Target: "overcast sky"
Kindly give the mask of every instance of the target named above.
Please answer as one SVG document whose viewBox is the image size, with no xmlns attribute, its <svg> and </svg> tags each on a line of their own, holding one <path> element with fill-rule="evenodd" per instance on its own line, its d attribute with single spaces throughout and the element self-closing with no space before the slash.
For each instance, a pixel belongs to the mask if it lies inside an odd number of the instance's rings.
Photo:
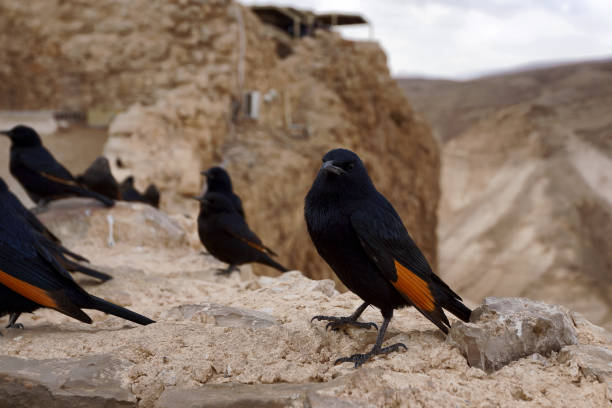
<svg viewBox="0 0 612 408">
<path fill-rule="evenodd" d="M 581 60 L 612 56 L 612 0 L 355 0 L 294 0 L 276 1 L 244 0 L 245 4 L 266 4 L 289 5 L 299 8 L 306 8 L 320 12 L 335 11 L 356 12 L 362 14 L 372 23 L 374 38 L 380 42 L 388 55 L 391 70 L 394 75 L 424 76 L 463 79 L 502 69 L 507 69 L 538 62 Z M 343 31 L 346 37 L 368 38 L 368 28 L 357 28 Z"/>
</svg>

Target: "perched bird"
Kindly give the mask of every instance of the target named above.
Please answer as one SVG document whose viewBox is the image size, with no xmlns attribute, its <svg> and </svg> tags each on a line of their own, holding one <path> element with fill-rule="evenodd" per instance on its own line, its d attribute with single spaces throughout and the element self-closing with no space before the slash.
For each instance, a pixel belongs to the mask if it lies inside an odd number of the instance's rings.
<svg viewBox="0 0 612 408">
<path fill-rule="evenodd" d="M 219 272 L 219 274 L 228 275 L 240 265 L 253 262 L 268 265 L 282 272 L 289 270 L 271 259 L 269 255 L 276 255 L 272 250 L 262 244 L 261 240 L 249 228 L 244 219 L 236 210 L 226 195 L 208 191 L 203 197 L 193 197 L 200 202 L 200 212 L 198 218 L 198 231 L 201 242 L 211 254 L 223 262 L 229 264 L 228 268 Z"/>
<path fill-rule="evenodd" d="M 94 198 L 109 207 L 115 205 L 113 200 L 95 192 L 89 190 L 79 183 L 67 169 L 60 164 L 42 144 L 39 135 L 30 127 L 19 125 L 8 131 L 0 131 L 0 133 L 9 137 L 12 142 L 10 156 L 10 172 L 21 184 L 31 199 L 38 204 L 45 204 L 49 201 L 64 197 L 77 196 Z"/>
<path fill-rule="evenodd" d="M 120 199 L 119 184 L 112 174 L 109 162 L 107 158 L 103 156 L 100 156 L 92 163 L 84 173 L 76 177 L 77 181 L 92 191 L 96 192 L 112 199 Z"/>
<path fill-rule="evenodd" d="M 246 219 L 241 200 L 233 191 L 232 184 L 229 174 L 221 167 L 211 167 L 211 168 L 201 173 L 201 174 L 206 176 L 207 182 L 207 188 L 206 192 L 213 192 L 225 195 L 230 201 L 238 213 L 244 218 Z"/>
<path fill-rule="evenodd" d="M 406 345 L 398 343 L 383 348 L 382 343 L 394 309 L 412 305 L 446 334 L 450 325 L 443 308 L 467 322 L 472 311 L 461 302 L 461 298 L 433 272 L 426 259 L 410 236 L 392 205 L 376 190 L 360 158 L 353 152 L 343 149 L 334 149 L 323 156 L 323 164 L 305 200 L 305 217 L 309 233 L 318 252 L 347 287 L 365 302 L 349 317 L 316 316 L 312 319 L 328 321 L 327 327 L 337 329 L 346 325 L 361 327 L 376 327 L 375 323 L 364 323 L 356 321 L 369 304 L 379 308 L 384 319 L 374 346 L 368 353 L 339 358 L 335 363 L 354 362 L 356 368 L 376 355 L 390 353 Z"/>
<path fill-rule="evenodd" d="M 92 319 L 80 309 L 94 309 L 120 317 L 142 325 L 153 323 L 150 319 L 97 297 L 89 294 L 74 281 L 69 273 L 59 264 L 51 253 L 40 242 L 31 228 L 15 210 L 7 197 L 7 190 L 0 193 L 0 317 L 10 313 L 9 326 L 16 327 L 16 321 L 21 313 L 30 313 L 42 307 L 51 308 L 85 323 L 92 323 Z"/>
<path fill-rule="evenodd" d="M 42 245 L 54 256 L 57 262 L 70 272 L 79 272 L 100 280 L 104 282 L 112 279 L 112 276 L 80 264 L 75 261 L 78 261 L 90 263 L 87 259 L 69 250 L 63 246 L 61 242 L 32 212 L 28 210 L 10 190 L 2 178 L 0 178 L 0 196 L 6 201 L 6 205 L 11 207 L 20 218 L 32 228 L 34 234 Z"/>
<path fill-rule="evenodd" d="M 156 208 L 159 208 L 160 200 L 160 193 L 156 185 L 154 184 L 150 184 L 145 191 L 143 195 L 145 200 L 151 205 Z"/>
<path fill-rule="evenodd" d="M 140 202 L 149 204 L 156 208 L 159 208 L 159 204 L 160 196 L 159 191 L 154 184 L 148 186 L 144 194 L 141 194 L 134 185 L 134 176 L 129 176 L 120 183 L 120 196 L 123 201 L 134 202 Z"/>
</svg>

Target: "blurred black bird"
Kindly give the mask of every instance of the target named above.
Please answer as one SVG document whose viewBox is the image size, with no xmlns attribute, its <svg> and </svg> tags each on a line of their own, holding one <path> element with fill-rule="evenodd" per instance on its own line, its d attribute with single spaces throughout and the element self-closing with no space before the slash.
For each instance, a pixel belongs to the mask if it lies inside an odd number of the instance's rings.
<svg viewBox="0 0 612 408">
<path fill-rule="evenodd" d="M 77 176 L 76 180 L 90 190 L 98 193 L 115 200 L 120 199 L 119 184 L 112 174 L 109 162 L 107 158 L 103 156 L 100 156 L 93 162 L 83 174 Z"/>
<path fill-rule="evenodd" d="M 469 320 L 471 310 L 462 303 L 460 297 L 432 271 L 426 259 L 408 233 L 395 209 L 375 188 L 360 158 L 350 150 L 336 149 L 327 153 L 323 158 L 323 164 L 305 200 L 305 217 L 309 233 L 318 252 L 348 288 L 362 298 L 364 303 L 349 317 L 316 316 L 312 319 L 330 321 L 326 326 L 336 330 L 345 325 L 361 327 L 376 327 L 374 323 L 364 323 L 356 321 L 369 304 L 379 308 L 384 319 L 374 347 L 367 353 L 338 359 L 335 363 L 354 362 L 356 368 L 377 354 L 385 354 L 407 346 L 399 343 L 382 348 L 384 336 L 395 309 L 412 305 L 446 334 L 450 325 L 443 308 L 465 321 Z"/>
<path fill-rule="evenodd" d="M 236 210 L 242 217 L 246 219 L 241 200 L 233 191 L 232 183 L 229 175 L 222 167 L 212 167 L 207 170 L 202 172 L 201 174 L 206 176 L 207 182 L 207 188 L 206 192 L 213 192 L 225 195 L 230 201 Z"/>
<path fill-rule="evenodd" d="M 0 133 L 9 137 L 12 142 L 10 156 L 10 172 L 21 184 L 29 196 L 35 203 L 43 205 L 52 200 L 65 197 L 77 196 L 94 198 L 107 206 L 114 206 L 114 201 L 100 194 L 89 190 L 80 184 L 67 169 L 60 164 L 42 144 L 39 135 L 30 127 L 19 125 L 8 131 L 0 131 Z"/>
<path fill-rule="evenodd" d="M 9 326 L 16 327 L 16 321 L 21 313 L 30 313 L 41 307 L 51 308 L 85 323 L 92 323 L 91 318 L 80 309 L 94 309 L 120 317 L 142 325 L 153 323 L 150 319 L 97 297 L 89 294 L 76 283 L 68 272 L 58 263 L 56 259 L 39 240 L 32 229 L 15 210 L 7 197 L 8 190 L 0 191 L 0 317 L 10 313 Z"/>
<path fill-rule="evenodd" d="M 58 263 L 67 270 L 71 272 L 79 272 L 102 281 L 103 282 L 110 280 L 112 276 L 80 264 L 77 261 L 90 263 L 88 259 L 65 248 L 60 241 L 32 212 L 28 210 L 8 188 L 4 180 L 0 177 L 0 193 L 2 200 L 6 200 L 6 205 L 11 207 L 20 218 L 32 228 L 34 234 L 42 245 L 53 255 Z"/>
<path fill-rule="evenodd" d="M 158 189 L 155 184 L 150 184 L 145 191 L 143 195 L 145 200 L 151 205 L 156 208 L 159 208 L 160 200 L 160 193 Z"/>
<path fill-rule="evenodd" d="M 243 218 L 225 195 L 213 192 L 208 192 L 202 197 L 193 197 L 200 202 L 200 212 L 198 218 L 198 231 L 201 242 L 211 254 L 223 262 L 229 264 L 228 268 L 219 272 L 219 274 L 228 275 L 240 265 L 253 262 L 268 265 L 282 272 L 289 270 L 271 259 L 269 255 L 276 255 L 272 250 L 262 244 L 261 240 L 251 231 Z"/>
<path fill-rule="evenodd" d="M 148 186 L 144 194 L 141 194 L 134 185 L 135 180 L 133 176 L 129 176 L 120 183 L 120 196 L 123 201 L 134 202 L 140 202 L 152 205 L 154 208 L 159 208 L 160 195 L 157 187 L 153 184 Z"/>
</svg>

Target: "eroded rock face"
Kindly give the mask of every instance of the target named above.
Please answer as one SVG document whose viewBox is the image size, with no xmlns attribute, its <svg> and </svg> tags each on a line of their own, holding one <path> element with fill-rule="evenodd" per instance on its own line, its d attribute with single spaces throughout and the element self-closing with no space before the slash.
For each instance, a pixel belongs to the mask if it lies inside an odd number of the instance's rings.
<svg viewBox="0 0 612 408">
<path fill-rule="evenodd" d="M 561 307 L 520 298 L 486 298 L 483 304 L 473 311 L 470 323 L 458 322 L 451 327 L 449 342 L 459 348 L 466 357 L 470 365 L 491 372 L 497 370 L 513 361 L 534 354 L 549 355 L 553 352 L 558 352 L 563 346 L 577 344 L 577 331 L 567 310 Z"/>
<path fill-rule="evenodd" d="M 294 40 L 263 24 L 248 8 L 229 0 L 200 1 L 166 0 L 152 3 L 147 0 L 114 0 L 109 3 L 59 3 L 42 0 L 27 2 L 8 0 L 0 3 L 0 29 L 8 32 L 0 38 L 0 60 L 14 62 L 0 68 L 0 106 L 107 111 L 118 112 L 109 129 L 110 136 L 104 152 L 114 165 L 113 172 L 118 179 L 134 173 L 139 190 L 154 182 L 162 191 L 161 209 L 174 213 L 197 215 L 197 203 L 187 198 L 202 191 L 201 170 L 216 165 L 226 166 L 243 201 L 250 225 L 265 243 L 279 253 L 279 262 L 315 278 L 335 277 L 316 252 L 307 234 L 303 214 L 303 200 L 320 166 L 322 155 L 332 148 L 345 147 L 356 151 L 363 158 L 377 187 L 390 199 L 435 270 L 439 163 L 438 151 L 427 124 L 415 115 L 400 88 L 389 74 L 386 56 L 377 43 L 345 41 L 336 33 L 320 30 L 316 36 Z M 240 113 L 247 91 L 259 91 L 261 98 L 260 115 L 255 121 Z M 286 59 L 276 54 L 279 40 L 293 50 Z M 121 168 L 115 165 L 117 157 L 124 164 Z M 257 268 L 257 272 L 270 272 L 265 268 Z M 244 53 L 238 45 L 244 40 Z"/>
</svg>

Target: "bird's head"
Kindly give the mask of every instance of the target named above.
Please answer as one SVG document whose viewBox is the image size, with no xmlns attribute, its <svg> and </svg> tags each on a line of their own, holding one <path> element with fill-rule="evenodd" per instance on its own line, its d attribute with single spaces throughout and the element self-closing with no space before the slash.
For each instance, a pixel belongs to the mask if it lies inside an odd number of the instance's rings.
<svg viewBox="0 0 612 408">
<path fill-rule="evenodd" d="M 230 177 L 226 170 L 220 167 L 217 166 L 209 168 L 208 170 L 202 172 L 201 174 L 206 176 L 208 189 L 212 191 L 232 191 L 232 185 Z"/>
<path fill-rule="evenodd" d="M 192 197 L 201 203 L 201 207 L 207 214 L 211 214 L 227 212 L 234 212 L 235 210 L 232 204 L 228 198 L 224 195 L 219 193 L 209 192 L 202 196 Z"/>
<path fill-rule="evenodd" d="M 338 148 L 330 151 L 323 156 L 322 161 L 323 163 L 320 169 L 316 180 L 315 185 L 324 190 L 338 194 L 346 194 L 350 196 L 360 195 L 369 192 L 373 185 L 363 163 L 357 154 L 349 150 Z"/>
<path fill-rule="evenodd" d="M 34 129 L 27 126 L 22 125 L 18 125 L 9 130 L 5 131 L 0 131 L 0 134 L 6 135 L 11 139 L 13 146 L 24 147 L 33 147 L 41 145 L 41 140 L 39 136 Z"/>
</svg>

